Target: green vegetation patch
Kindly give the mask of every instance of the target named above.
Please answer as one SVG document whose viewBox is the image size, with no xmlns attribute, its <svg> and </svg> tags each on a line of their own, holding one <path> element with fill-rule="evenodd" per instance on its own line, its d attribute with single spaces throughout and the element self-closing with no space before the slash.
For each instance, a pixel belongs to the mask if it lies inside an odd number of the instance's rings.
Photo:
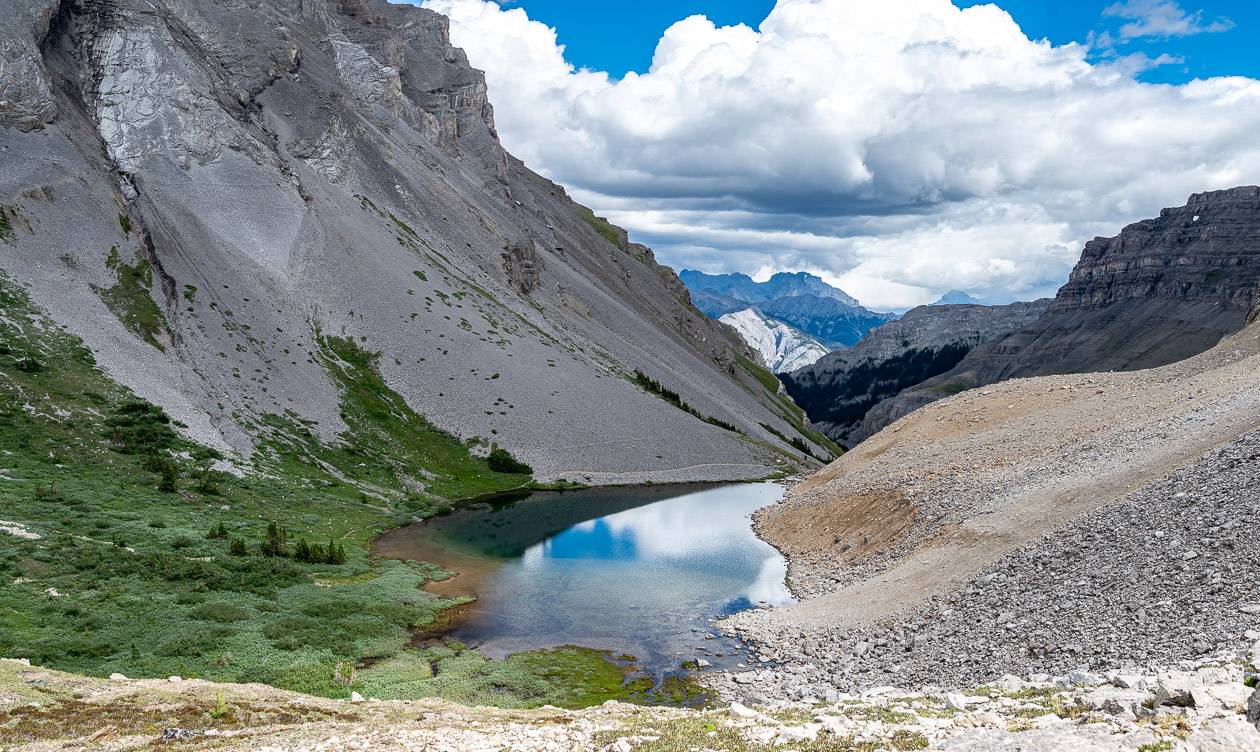
<svg viewBox="0 0 1260 752">
<path fill-rule="evenodd" d="M 153 274 L 148 261 L 142 257 L 138 258 L 132 266 L 123 262 L 118 248 L 114 245 L 107 256 L 107 266 L 116 274 L 117 282 L 108 289 L 93 285 L 94 290 L 113 314 L 134 334 L 163 352 L 165 348 L 159 338 L 163 335 L 170 337 L 168 322 L 152 296 Z"/>
<path fill-rule="evenodd" d="M 336 443 L 324 443 L 292 416 L 273 416 L 269 419 L 273 432 L 268 446 L 275 451 L 282 472 L 293 474 L 312 462 L 332 470 L 335 476 L 375 492 L 386 500 L 404 501 L 409 492 L 433 499 L 456 500 L 492 494 L 528 485 L 530 470 L 504 472 L 492 468 L 488 460 L 474 456 L 464 442 L 431 424 L 386 384 L 379 371 L 380 354 L 367 351 L 347 337 L 319 336 L 320 356 L 341 393 L 341 417 L 347 427 Z"/>
<path fill-rule="evenodd" d="M 741 431 L 734 425 L 713 417 L 704 415 L 683 400 L 678 393 L 663 386 L 640 370 L 636 369 L 632 381 L 641 388 L 682 410 L 705 422 L 731 432 L 743 435 Z"/>
<path fill-rule="evenodd" d="M 777 377 L 767 369 L 759 365 L 743 355 L 737 354 L 736 358 L 740 366 L 769 391 L 773 394 L 778 394 L 780 387 L 780 383 Z"/>
<path fill-rule="evenodd" d="M 594 747 L 599 749 L 615 744 L 618 739 L 629 737 L 636 740 L 633 746 L 634 752 L 690 752 L 694 750 L 709 750 L 725 752 L 769 752 L 773 750 L 790 749 L 799 752 L 871 752 L 920 750 L 929 748 L 929 740 L 921 733 L 903 729 L 895 730 L 883 737 L 873 740 L 867 737 L 860 741 L 852 737 L 835 735 L 825 732 L 820 733 L 816 739 L 792 743 L 786 747 L 772 743 L 758 743 L 745 738 L 740 727 L 729 723 L 730 717 L 725 711 L 712 711 L 668 719 L 655 718 L 631 720 L 629 724 L 598 733 L 594 740 Z M 807 722 L 812 719 L 803 717 L 790 719 L 778 718 L 789 723 Z"/>
<path fill-rule="evenodd" d="M 605 218 L 595 215 L 593 211 L 583 206 L 577 206 L 578 213 L 593 229 L 615 246 L 624 249 L 625 242 L 623 238 L 623 233 Z"/>
<path fill-rule="evenodd" d="M 569 708 L 587 707 L 611 700 L 649 704 L 662 703 L 700 705 L 711 701 L 711 695 L 686 677 L 669 677 L 656 687 L 652 679 L 639 673 L 630 656 L 613 658 L 608 652 L 573 646 L 513 654 L 501 661 L 492 661 L 454 641 L 448 645 L 407 651 L 389 660 L 373 664 L 357 673 L 355 685 L 364 696 L 409 699 L 440 697 L 471 705 L 494 705 L 526 709 L 546 705 Z"/>
<path fill-rule="evenodd" d="M 487 457 L 487 464 L 494 471 L 507 474 L 532 475 L 533 471 L 531 466 L 519 460 L 505 449 L 496 446 Z"/>
<path fill-rule="evenodd" d="M 69 697 L 50 703 L 48 696 L 40 696 L 37 702 L 0 712 L 0 737 L 13 744 L 22 745 L 55 740 L 90 737 L 104 729 L 120 736 L 152 736 L 167 728 L 178 728 L 190 731 L 243 731 L 261 726 L 292 725 L 308 722 L 358 720 L 354 714 L 330 712 L 310 706 L 266 704 L 229 700 L 221 696 L 214 702 L 191 700 L 158 704 L 119 700 L 100 702 Z"/>
<path fill-rule="evenodd" d="M 844 449 L 829 438 L 806 423 L 805 411 L 793 401 L 791 397 L 780 389 L 780 379 L 768 370 L 744 356 L 737 354 L 736 359 L 741 368 L 766 389 L 783 410 L 781 416 L 800 434 L 814 444 L 827 450 L 832 456 L 817 458 L 826 461 L 844 454 Z M 813 453 L 801 448 L 803 443 L 800 439 L 784 440 L 807 455 Z M 770 430 L 780 436 L 775 430 Z"/>
<path fill-rule="evenodd" d="M 39 665 L 102 677 L 116 671 L 138 678 L 176 675 L 231 682 L 261 682 L 292 690 L 343 698 L 361 687 L 366 668 L 407 659 L 412 628 L 431 624 L 453 602 L 423 591 L 424 583 L 450 575 L 428 564 L 368 560 L 368 543 L 376 534 L 415 514 L 406 507 L 428 493 L 406 488 L 409 473 L 432 472 L 431 489 L 459 496 L 520 485 L 528 478 L 495 472 L 455 439 L 432 428 L 383 385 L 374 358 L 346 340 L 324 338 L 324 355 L 343 390 L 346 445 L 326 447 L 291 415 L 276 421 L 295 434 L 307 432 L 299 448 L 270 434 L 245 478 L 214 470 L 215 452 L 181 437 L 166 414 L 108 378 L 82 343 L 42 316 L 21 289 L 0 273 L 0 445 L 0 510 L 24 535 L 0 534 L 0 656 L 29 658 Z M 552 677 L 558 686 L 485 682 L 483 701 L 516 706 L 542 700 L 577 703 L 606 694 L 602 667 L 587 666 L 588 678 L 567 688 L 577 659 L 563 654 L 518 658 L 506 668 L 471 654 L 489 674 L 514 670 Z M 26 728 L 40 718 L 4 718 L 0 727 Z M 428 694 L 454 693 L 457 682 L 443 682 Z"/>
</svg>

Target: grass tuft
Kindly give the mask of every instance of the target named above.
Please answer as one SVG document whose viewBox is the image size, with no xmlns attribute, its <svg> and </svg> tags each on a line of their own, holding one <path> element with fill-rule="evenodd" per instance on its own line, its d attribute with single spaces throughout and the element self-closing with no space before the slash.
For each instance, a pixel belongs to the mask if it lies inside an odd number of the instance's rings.
<svg viewBox="0 0 1260 752">
<path fill-rule="evenodd" d="M 134 334 L 163 352 L 165 347 L 158 337 L 170 337 L 169 324 L 151 294 L 153 280 L 151 267 L 145 258 L 138 258 L 132 266 L 123 262 L 116 246 L 110 248 L 106 266 L 115 272 L 118 281 L 108 289 L 93 285 L 94 290 L 113 314 Z"/>
</svg>

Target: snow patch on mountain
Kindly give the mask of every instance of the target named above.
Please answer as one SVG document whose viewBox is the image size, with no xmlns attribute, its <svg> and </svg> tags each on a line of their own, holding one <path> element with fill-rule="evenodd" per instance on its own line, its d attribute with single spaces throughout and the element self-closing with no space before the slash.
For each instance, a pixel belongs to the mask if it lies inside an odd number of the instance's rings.
<svg viewBox="0 0 1260 752">
<path fill-rule="evenodd" d="M 767 366 L 775 373 L 782 373 L 813 364 L 829 352 L 828 348 L 816 339 L 784 322 L 768 317 L 756 308 L 749 308 L 721 316 L 719 320 L 733 327 L 749 345 L 758 350 Z"/>
</svg>

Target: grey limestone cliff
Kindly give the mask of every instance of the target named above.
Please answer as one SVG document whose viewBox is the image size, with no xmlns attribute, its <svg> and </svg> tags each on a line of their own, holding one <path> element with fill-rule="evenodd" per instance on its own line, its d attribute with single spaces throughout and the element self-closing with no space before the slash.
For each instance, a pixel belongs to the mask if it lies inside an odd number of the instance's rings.
<svg viewBox="0 0 1260 752">
<path fill-rule="evenodd" d="M 371 0 L 13 0 L 0 34 L 0 268 L 67 330 L 83 339 L 109 374 L 169 411 L 198 440 L 248 456 L 272 415 L 303 422 L 329 441 L 343 429 L 339 391 L 329 376 L 328 337 L 376 354 L 386 384 L 433 423 L 459 436 L 500 443 L 535 466 L 540 476 L 609 481 L 753 477 L 805 459 L 775 435 L 800 436 L 780 398 L 767 390 L 735 334 L 696 312 L 674 273 L 500 147 L 485 79 L 449 41 L 447 19 L 426 9 Z M 680 394 L 695 414 L 680 409 L 632 382 L 635 369 Z"/>
</svg>

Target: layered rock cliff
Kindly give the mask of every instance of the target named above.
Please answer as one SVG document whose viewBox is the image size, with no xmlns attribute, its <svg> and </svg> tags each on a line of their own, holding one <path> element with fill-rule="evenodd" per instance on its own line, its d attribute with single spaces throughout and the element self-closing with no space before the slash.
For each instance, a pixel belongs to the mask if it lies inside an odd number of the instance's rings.
<svg viewBox="0 0 1260 752">
<path fill-rule="evenodd" d="M 1260 282 L 1260 187 L 1250 186 L 1192 195 L 1185 206 L 1161 210 L 1159 217 L 1130 224 L 1116 237 L 1095 239 L 1086 244 L 1080 260 L 1042 318 L 1004 337 L 975 349 L 950 370 L 909 389 L 871 410 L 854 436 L 864 438 L 915 409 L 953 393 L 1015 377 L 1099 371 L 1123 371 L 1157 367 L 1188 358 L 1210 348 L 1226 336 L 1242 329 L 1258 300 L 1257 289 Z"/>
<path fill-rule="evenodd" d="M 788 392 L 806 411 L 813 423 L 832 439 L 845 446 L 851 446 L 865 437 L 858 435 L 863 419 L 871 409 L 908 387 L 951 369 L 974 347 L 1031 323 L 1045 311 L 1049 300 L 998 306 L 934 304 L 913 309 L 900 319 L 875 328 L 856 346 L 830 353 L 817 362 L 781 376 Z"/>
<path fill-rule="evenodd" d="M 447 19 L 424 9 L 377 0 L 14 0 L 0 35 L 0 269 L 53 318 L 85 341 L 108 374 L 167 410 L 198 441 L 246 455 L 278 424 L 307 426 L 323 440 L 335 441 L 346 426 L 329 341 L 348 342 L 369 356 L 388 387 L 432 422 L 466 440 L 504 445 L 534 465 L 541 476 L 606 481 L 651 478 L 732 478 L 762 475 L 798 453 L 776 438 L 799 430 L 749 362 L 750 353 L 732 332 L 696 313 L 676 276 L 626 237 L 505 152 L 498 141 L 485 79 L 449 41 Z M 684 398 L 690 413 L 634 385 L 636 369 Z"/>
</svg>

